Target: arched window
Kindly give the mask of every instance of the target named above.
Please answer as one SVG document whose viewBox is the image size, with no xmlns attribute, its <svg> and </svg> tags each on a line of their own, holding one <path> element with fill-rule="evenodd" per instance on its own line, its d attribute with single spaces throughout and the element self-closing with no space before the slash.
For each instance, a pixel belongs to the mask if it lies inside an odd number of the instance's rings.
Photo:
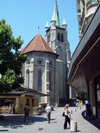
<svg viewBox="0 0 100 133">
<path fill-rule="evenodd" d="M 30 64 L 30 60 L 29 58 L 26 62 L 26 64 Z"/>
<path fill-rule="evenodd" d="M 52 67 L 53 65 L 53 61 L 51 59 L 49 62 L 49 66 Z"/>
<path fill-rule="evenodd" d="M 47 37 L 47 43 L 51 42 L 50 41 L 50 33 Z"/>
<path fill-rule="evenodd" d="M 42 71 L 40 69 L 38 72 L 38 90 L 41 91 L 42 89 Z"/>
<path fill-rule="evenodd" d="M 26 85 L 29 89 L 30 77 L 30 73 L 29 68 L 26 72 Z"/>
<path fill-rule="evenodd" d="M 60 41 L 60 33 L 59 32 L 57 36 L 59 43 Z"/>
<path fill-rule="evenodd" d="M 64 41 L 63 36 L 63 34 L 61 34 L 61 42 L 63 42 Z"/>
<path fill-rule="evenodd" d="M 49 71 L 49 89 L 51 92 L 51 71 Z"/>
</svg>

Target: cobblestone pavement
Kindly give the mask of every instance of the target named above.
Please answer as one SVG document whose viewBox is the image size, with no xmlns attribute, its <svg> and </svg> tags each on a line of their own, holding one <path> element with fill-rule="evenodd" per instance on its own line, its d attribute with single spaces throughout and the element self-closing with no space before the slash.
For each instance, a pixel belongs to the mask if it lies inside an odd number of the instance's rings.
<svg viewBox="0 0 100 133">
<path fill-rule="evenodd" d="M 3 120 L 0 120 L 0 132 L 5 133 L 65 133 L 65 132 L 69 133 L 71 132 L 69 128 L 65 130 L 63 128 L 64 121 L 64 117 L 62 117 L 62 113 L 64 108 L 63 107 L 59 107 L 54 111 L 52 111 L 51 116 L 51 121 L 49 125 L 47 122 L 47 117 L 46 113 L 45 113 L 41 115 L 35 116 L 31 115 L 30 118 L 31 122 L 24 122 L 24 115 L 12 114 L 5 114 L 5 116 Z M 83 112 L 85 108 L 83 106 L 81 110 L 78 108 L 76 112 L 74 111 L 75 107 L 69 107 L 69 110 L 72 110 L 73 113 L 71 115 L 71 120 L 73 120 L 77 121 L 77 132 L 84 133 L 100 133 L 100 122 L 91 118 L 89 121 L 82 116 L 84 112 Z"/>
</svg>

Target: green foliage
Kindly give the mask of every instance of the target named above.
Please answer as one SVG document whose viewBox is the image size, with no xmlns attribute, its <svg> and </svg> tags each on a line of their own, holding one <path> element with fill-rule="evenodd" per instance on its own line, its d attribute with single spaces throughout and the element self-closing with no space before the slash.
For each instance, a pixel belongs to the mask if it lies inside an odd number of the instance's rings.
<svg viewBox="0 0 100 133">
<path fill-rule="evenodd" d="M 1 59 L 0 64 L 2 64 L 2 60 Z"/>
<path fill-rule="evenodd" d="M 27 56 L 25 55 L 20 55 L 19 49 L 20 49 L 23 43 L 23 40 L 21 40 L 21 36 L 17 37 L 19 38 L 14 38 L 14 36 L 12 34 L 12 30 L 10 26 L 11 25 L 6 24 L 5 18 L 4 20 L 3 18 L 0 22 L 0 73 L 2 76 L 2 78 L 0 80 L 0 91 L 1 93 L 6 91 L 10 91 L 10 90 L 15 88 L 19 86 L 20 84 L 24 82 L 23 78 L 19 76 L 21 74 L 22 64 L 27 60 Z M 8 79 L 9 76 L 9 81 Z"/>
<path fill-rule="evenodd" d="M 85 99 L 85 93 L 77 92 L 77 97 L 83 100 Z"/>
<path fill-rule="evenodd" d="M 2 60 L 0 60 L 0 64 L 2 64 Z M 0 53 L 0 57 L 2 54 L 3 53 Z"/>
<path fill-rule="evenodd" d="M 1 94 L 3 92 L 11 91 L 11 89 L 16 80 L 16 78 L 12 70 L 7 69 L 7 73 L 6 71 L 4 76 L 3 74 L 0 80 L 0 90 Z"/>
</svg>

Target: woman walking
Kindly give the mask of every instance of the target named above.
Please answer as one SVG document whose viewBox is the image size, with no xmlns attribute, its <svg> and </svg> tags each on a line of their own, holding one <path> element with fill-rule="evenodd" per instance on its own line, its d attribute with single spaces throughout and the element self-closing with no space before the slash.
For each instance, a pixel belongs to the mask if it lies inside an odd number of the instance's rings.
<svg viewBox="0 0 100 133">
<path fill-rule="evenodd" d="M 64 129 L 67 129 L 67 121 L 69 124 L 70 127 L 70 120 L 68 116 L 68 115 L 70 112 L 68 110 L 69 105 L 67 104 L 66 104 L 64 109 L 65 113 L 65 120 L 64 125 Z"/>
</svg>

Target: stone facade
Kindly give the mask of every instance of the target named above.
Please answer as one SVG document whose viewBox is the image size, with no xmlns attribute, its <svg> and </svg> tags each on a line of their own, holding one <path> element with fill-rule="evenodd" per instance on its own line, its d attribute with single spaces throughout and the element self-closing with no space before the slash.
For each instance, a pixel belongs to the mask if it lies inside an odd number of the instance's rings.
<svg viewBox="0 0 100 133">
<path fill-rule="evenodd" d="M 60 26 L 59 14 L 58 10 L 57 1 L 55 0 L 54 10 L 51 22 L 51 26 L 49 28 L 48 21 L 46 26 L 45 29 L 45 39 L 46 41 L 49 45 L 53 51 L 59 55 L 56 61 L 56 82 L 57 84 L 55 89 L 59 92 L 59 99 L 61 103 L 66 102 L 68 102 L 69 96 L 69 85 L 67 83 L 67 75 L 70 63 L 71 58 L 70 45 L 68 41 L 67 32 L 67 25 L 64 18 L 62 26 Z"/>
<path fill-rule="evenodd" d="M 53 104 L 57 102 L 59 104 L 57 105 L 67 103 L 69 102 L 69 86 L 67 83 L 67 75 L 70 63 L 71 58 L 70 45 L 67 38 L 67 26 L 64 18 L 62 26 L 60 26 L 59 17 L 57 11 L 58 13 L 57 1 L 55 0 L 55 3 L 53 17 L 51 21 L 51 27 L 49 27 L 48 22 L 45 28 L 45 41 L 39 33 L 32 39 L 26 47 L 21 50 L 21 54 L 27 54 L 28 58 L 28 60 L 23 65 L 22 74 L 25 80 L 24 85 L 30 88 L 46 94 L 49 94 L 50 96 L 41 97 L 39 100 L 39 104 L 48 103 Z"/>
<path fill-rule="evenodd" d="M 44 103 L 51 102 L 49 101 L 54 102 L 54 87 L 55 83 L 54 85 L 55 81 L 54 83 L 55 79 L 54 81 L 55 73 L 55 67 L 56 57 L 53 55 L 51 55 L 47 53 L 32 52 L 31 54 L 27 54 L 29 58 L 28 60 L 30 60 L 30 62 L 28 65 L 26 60 L 26 62 L 23 66 L 23 76 L 25 73 L 25 77 L 27 77 L 26 74 L 27 74 L 27 70 L 31 71 L 30 72 L 30 77 L 31 77 L 29 81 L 29 86 L 27 84 L 27 78 L 25 78 L 25 80 L 24 85 L 30 87 L 28 88 L 34 88 L 32 89 L 37 90 L 43 93 L 50 93 L 50 99 L 52 100 L 48 101 L 49 100 L 49 96 L 48 98 L 46 97 L 40 98 L 40 102 Z M 39 90 L 38 85 L 38 75 L 39 69 L 42 73 L 42 83 L 41 90 Z M 53 81 L 50 82 L 49 79 L 50 81 L 49 77 L 50 75 L 49 75 L 51 73 L 51 80 Z M 53 83 L 51 84 L 50 84 L 51 82 Z M 51 88 L 48 87 L 51 86 Z M 50 92 L 51 89 L 51 94 Z"/>
</svg>

